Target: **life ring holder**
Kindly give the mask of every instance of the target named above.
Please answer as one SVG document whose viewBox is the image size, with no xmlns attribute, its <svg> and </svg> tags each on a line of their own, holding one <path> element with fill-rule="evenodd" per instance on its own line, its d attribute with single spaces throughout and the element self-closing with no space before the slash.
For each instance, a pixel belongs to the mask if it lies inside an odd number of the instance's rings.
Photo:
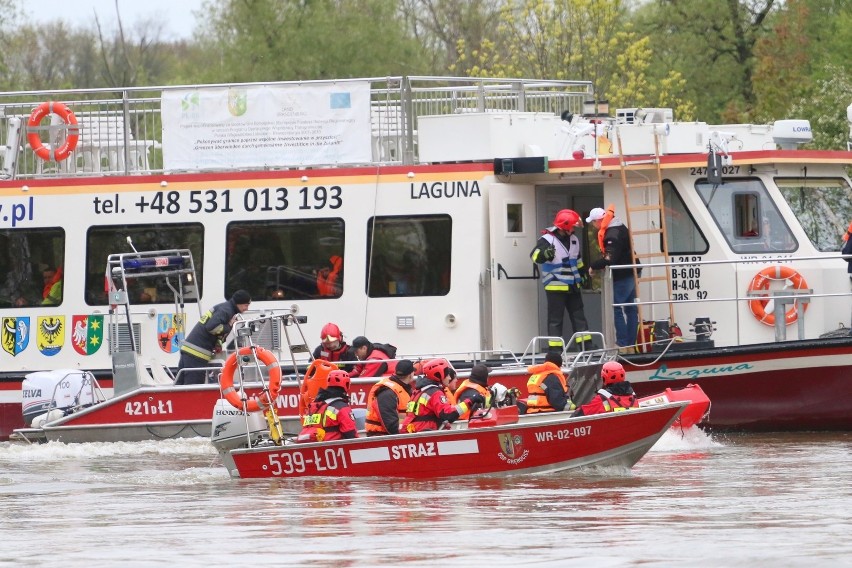
<svg viewBox="0 0 852 568">
<path fill-rule="evenodd" d="M 795 290 L 807 289 L 808 285 L 804 278 L 795 270 L 787 266 L 776 265 L 765 268 L 755 275 L 749 284 L 748 293 L 756 298 L 749 301 L 749 306 L 753 314 L 758 321 L 768 326 L 774 326 L 776 321 L 775 314 L 771 312 L 767 313 L 766 308 L 770 299 L 760 292 L 768 290 L 771 282 L 789 280 Z M 794 301 L 790 308 L 785 312 L 785 325 L 790 325 L 797 321 L 798 317 L 797 305 L 799 301 Z M 809 303 L 804 303 L 803 310 L 807 310 Z"/>
<path fill-rule="evenodd" d="M 27 140 L 36 156 L 45 161 L 64 161 L 76 147 L 79 140 L 79 129 L 77 119 L 71 110 L 63 103 L 55 101 L 49 101 L 41 104 L 32 111 L 27 124 L 28 128 Z M 44 144 L 38 131 L 42 120 L 50 114 L 57 114 L 68 127 L 68 134 L 62 144 L 56 149 L 50 148 Z"/>
<path fill-rule="evenodd" d="M 299 415 L 303 417 L 309 405 L 315 398 L 320 389 L 327 387 L 329 372 L 340 369 L 336 364 L 322 359 L 314 359 L 307 369 L 300 385 L 299 408 Z"/>
<path fill-rule="evenodd" d="M 220 379 L 220 387 L 223 397 L 235 408 L 248 412 L 267 411 L 280 392 L 282 375 L 279 363 L 272 352 L 258 346 L 242 347 L 238 352 L 230 355 L 224 364 Z M 269 373 L 268 390 L 244 401 L 234 386 L 234 378 L 237 367 L 237 357 L 252 354 L 259 361 L 265 365 Z"/>
</svg>

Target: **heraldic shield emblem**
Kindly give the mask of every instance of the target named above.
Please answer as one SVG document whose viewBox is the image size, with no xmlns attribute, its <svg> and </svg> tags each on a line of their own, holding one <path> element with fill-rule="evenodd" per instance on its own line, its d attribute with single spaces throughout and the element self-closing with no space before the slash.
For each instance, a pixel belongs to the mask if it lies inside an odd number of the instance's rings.
<svg viewBox="0 0 852 568">
<path fill-rule="evenodd" d="M 91 355 L 98 351 L 103 341 L 103 331 L 104 315 L 74 315 L 72 318 L 72 345 L 75 351 L 82 355 Z"/>
<path fill-rule="evenodd" d="M 36 332 L 37 342 L 37 346 L 40 352 L 47 356 L 53 356 L 59 353 L 64 344 L 65 326 L 65 316 L 39 316 L 37 320 L 37 327 Z"/>
<path fill-rule="evenodd" d="M 2 320 L 2 345 L 4 350 L 14 356 L 25 350 L 28 345 L 30 333 L 30 317 L 4 317 Z"/>
<path fill-rule="evenodd" d="M 184 319 L 182 314 L 162 313 L 158 319 L 158 336 L 157 340 L 160 347 L 165 353 L 176 353 L 179 349 L 183 341 L 185 335 L 184 328 Z"/>
<path fill-rule="evenodd" d="M 522 453 L 523 447 L 522 439 L 520 435 L 514 435 L 510 433 L 498 434 L 499 444 L 504 455 L 508 458 L 514 458 L 518 456 Z"/>
</svg>

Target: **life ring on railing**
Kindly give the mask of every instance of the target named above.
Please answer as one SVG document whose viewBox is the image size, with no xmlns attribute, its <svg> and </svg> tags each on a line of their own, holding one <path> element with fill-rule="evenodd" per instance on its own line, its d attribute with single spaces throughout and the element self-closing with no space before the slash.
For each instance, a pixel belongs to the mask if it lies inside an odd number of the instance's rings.
<svg viewBox="0 0 852 568">
<path fill-rule="evenodd" d="M 315 399 L 318 392 L 321 388 L 326 388 L 328 383 L 328 377 L 331 371 L 340 369 L 337 365 L 331 362 L 321 359 L 315 359 L 307 369 L 301 383 L 299 401 L 299 416 L 303 417 L 309 405 Z"/>
<path fill-rule="evenodd" d="M 748 292 L 758 292 L 762 290 L 768 290 L 771 281 L 784 280 L 789 280 L 795 290 L 799 290 L 808 288 L 807 282 L 798 272 L 787 266 L 772 266 L 764 269 L 754 276 L 748 288 Z M 769 326 L 775 326 L 775 316 L 773 312 L 766 313 L 766 307 L 769 302 L 769 297 L 758 297 L 749 302 L 750 309 L 759 322 Z M 790 325 L 796 321 L 798 317 L 796 302 L 785 312 L 785 325 Z M 807 310 L 809 304 L 805 303 L 803 309 Z"/>
<path fill-rule="evenodd" d="M 28 121 L 28 141 L 31 148 L 38 157 L 46 161 L 53 160 L 58 162 L 66 159 L 75 148 L 79 140 L 79 131 L 77 119 L 71 110 L 64 103 L 51 101 L 42 103 L 32 111 Z M 35 129 L 39 127 L 42 120 L 51 113 L 56 114 L 70 127 L 64 142 L 55 150 L 44 145 L 39 134 Z"/>
<path fill-rule="evenodd" d="M 243 410 L 243 401 L 234 385 L 234 378 L 237 366 L 237 357 L 254 353 L 256 359 L 265 365 L 269 372 L 268 395 L 264 393 L 251 397 L 245 402 L 245 411 L 249 412 L 264 411 L 268 409 L 277 397 L 280 391 L 282 375 L 279 363 L 273 353 L 259 346 L 253 347 L 243 347 L 236 353 L 230 355 L 224 364 L 220 379 L 220 388 L 225 399 L 235 408 Z"/>
</svg>

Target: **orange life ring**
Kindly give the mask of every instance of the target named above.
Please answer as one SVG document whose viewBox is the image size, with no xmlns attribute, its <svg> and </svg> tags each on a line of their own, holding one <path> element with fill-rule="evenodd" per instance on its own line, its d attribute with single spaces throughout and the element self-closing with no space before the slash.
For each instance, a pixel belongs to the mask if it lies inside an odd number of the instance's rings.
<svg viewBox="0 0 852 568">
<path fill-rule="evenodd" d="M 280 392 L 282 375 L 279 363 L 273 353 L 259 346 L 253 347 L 243 347 L 236 353 L 230 355 L 224 364 L 220 379 L 220 388 L 225 399 L 233 406 L 238 409 L 243 410 L 243 401 L 234 385 L 234 377 L 237 366 L 237 356 L 254 354 L 257 359 L 265 365 L 269 372 L 268 395 L 264 393 L 252 397 L 245 401 L 245 411 L 249 412 L 264 411 L 269 408 Z"/>
<path fill-rule="evenodd" d="M 43 103 L 33 110 L 28 121 L 28 143 L 36 155 L 43 160 L 61 161 L 66 159 L 75 148 L 79 140 L 79 131 L 77 119 L 71 110 L 64 103 L 52 101 Z M 42 120 L 51 113 L 56 114 L 70 127 L 65 141 L 55 150 L 44 145 L 39 134 L 35 129 L 39 127 Z"/>
<path fill-rule="evenodd" d="M 300 417 L 303 417 L 309 405 L 315 398 L 320 389 L 327 387 L 330 372 L 339 368 L 336 364 L 322 359 L 314 359 L 306 371 L 300 387 L 299 410 Z"/>
<path fill-rule="evenodd" d="M 794 288 L 798 290 L 808 288 L 807 282 L 798 272 L 787 266 L 772 266 L 764 269 L 754 276 L 748 288 L 749 292 L 768 290 L 771 282 L 781 280 L 789 280 Z M 773 312 L 767 313 L 766 308 L 769 302 L 769 297 L 760 297 L 749 301 L 750 309 L 759 322 L 769 326 L 775 326 L 775 316 Z M 798 317 L 795 301 L 785 313 L 785 325 L 790 325 L 796 321 Z M 805 303 L 803 309 L 806 310 L 809 304 Z"/>
</svg>

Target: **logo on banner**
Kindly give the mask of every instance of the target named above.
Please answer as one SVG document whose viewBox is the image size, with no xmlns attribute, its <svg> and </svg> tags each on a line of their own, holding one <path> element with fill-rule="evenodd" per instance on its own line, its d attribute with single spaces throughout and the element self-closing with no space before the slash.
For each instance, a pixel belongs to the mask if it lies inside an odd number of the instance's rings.
<svg viewBox="0 0 852 568">
<path fill-rule="evenodd" d="M 509 464 L 516 464 L 525 460 L 530 451 L 523 447 L 523 440 L 521 436 L 516 434 L 506 433 L 498 435 L 499 444 L 502 452 L 498 452 L 498 457 Z"/>
<path fill-rule="evenodd" d="M 25 350 L 28 345 L 30 332 L 30 317 L 3 317 L 2 344 L 4 350 L 14 356 Z"/>
<path fill-rule="evenodd" d="M 64 344 L 65 316 L 39 316 L 37 320 L 37 345 L 40 352 L 47 356 L 54 356 L 59 352 Z"/>
<path fill-rule="evenodd" d="M 103 315 L 74 315 L 72 318 L 72 344 L 75 351 L 82 355 L 90 355 L 96 353 L 103 342 Z"/>
<path fill-rule="evenodd" d="M 178 351 L 185 335 L 183 314 L 164 313 L 159 315 L 158 324 L 158 343 L 161 349 L 167 353 L 174 353 Z"/>
<path fill-rule="evenodd" d="M 241 116 L 247 112 L 247 93 L 245 89 L 229 89 L 228 94 L 228 110 L 232 116 Z"/>
</svg>

